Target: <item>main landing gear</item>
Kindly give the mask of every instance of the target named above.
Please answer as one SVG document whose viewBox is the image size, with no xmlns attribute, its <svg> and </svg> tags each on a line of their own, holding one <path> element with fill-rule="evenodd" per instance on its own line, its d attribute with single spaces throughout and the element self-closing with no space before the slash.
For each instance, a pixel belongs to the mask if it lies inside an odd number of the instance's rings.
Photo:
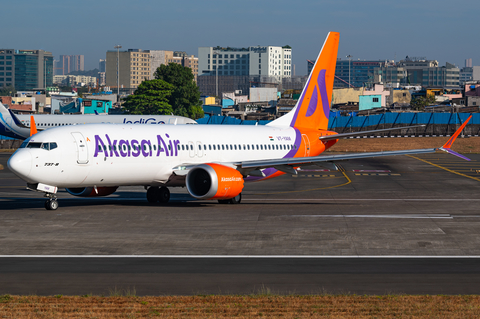
<svg viewBox="0 0 480 319">
<path fill-rule="evenodd" d="M 57 199 L 53 194 L 48 193 L 44 195 L 44 196 L 49 198 L 45 201 L 45 208 L 48 210 L 56 210 L 59 206 Z"/>
<path fill-rule="evenodd" d="M 235 197 L 230 199 L 224 200 L 219 200 L 217 201 L 221 204 L 239 204 L 241 201 L 241 193 Z"/>
<path fill-rule="evenodd" d="M 153 186 L 148 188 L 146 196 L 149 203 L 154 203 L 159 202 L 163 204 L 168 202 L 170 198 L 170 192 L 167 187 L 159 187 Z"/>
</svg>

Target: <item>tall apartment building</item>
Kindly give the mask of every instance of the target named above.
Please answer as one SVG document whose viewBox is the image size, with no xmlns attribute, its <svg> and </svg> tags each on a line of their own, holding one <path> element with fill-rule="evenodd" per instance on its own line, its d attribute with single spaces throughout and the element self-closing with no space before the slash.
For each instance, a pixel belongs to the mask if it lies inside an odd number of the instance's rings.
<svg viewBox="0 0 480 319">
<path fill-rule="evenodd" d="M 104 59 L 99 59 L 99 68 L 98 66 L 99 72 L 105 72 L 106 66 L 106 60 Z"/>
<path fill-rule="evenodd" d="M 292 49 L 288 46 L 283 47 L 275 46 L 254 46 L 256 47 L 242 48 L 199 47 L 198 51 L 198 75 L 239 76 L 273 76 L 281 78 L 288 78 L 292 76 Z"/>
<path fill-rule="evenodd" d="M 118 61 L 119 82 L 120 88 L 135 89 L 139 86 L 142 81 L 151 79 L 150 71 L 151 73 L 150 64 L 150 51 L 138 49 L 130 49 L 126 51 L 118 51 L 118 60 L 116 50 L 107 51 L 106 56 L 106 85 L 113 89 L 113 88 L 117 88 L 117 61 Z"/>
<path fill-rule="evenodd" d="M 0 49 L 0 87 L 14 86 L 16 90 L 30 90 L 44 88 L 52 86 L 53 82 L 53 56 L 51 52 L 40 50 L 26 50 L 4 49 Z"/>
<path fill-rule="evenodd" d="M 84 71 L 84 55 L 60 55 L 60 60 L 56 62 L 57 64 L 55 68 L 55 75 L 66 75 L 74 71 Z"/>
</svg>

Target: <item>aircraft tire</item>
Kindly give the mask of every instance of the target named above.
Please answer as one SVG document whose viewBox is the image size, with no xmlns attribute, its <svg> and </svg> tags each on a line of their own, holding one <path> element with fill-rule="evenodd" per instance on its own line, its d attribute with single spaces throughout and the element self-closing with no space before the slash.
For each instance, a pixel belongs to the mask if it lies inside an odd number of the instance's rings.
<svg viewBox="0 0 480 319">
<path fill-rule="evenodd" d="M 159 201 L 160 193 L 160 189 L 157 187 L 151 186 L 153 187 L 149 187 L 146 194 L 147 200 L 150 203 L 155 203 Z"/>
<path fill-rule="evenodd" d="M 241 193 L 239 194 L 235 197 L 230 199 L 231 200 L 228 200 L 230 204 L 240 204 L 242 196 L 241 197 Z"/>
<path fill-rule="evenodd" d="M 48 210 L 54 210 L 58 209 L 59 205 L 57 200 L 55 199 L 50 199 L 45 202 L 45 208 Z"/>
<path fill-rule="evenodd" d="M 168 203 L 170 198 L 170 192 L 168 188 L 166 187 L 161 187 L 158 192 L 158 201 L 161 203 Z"/>
</svg>

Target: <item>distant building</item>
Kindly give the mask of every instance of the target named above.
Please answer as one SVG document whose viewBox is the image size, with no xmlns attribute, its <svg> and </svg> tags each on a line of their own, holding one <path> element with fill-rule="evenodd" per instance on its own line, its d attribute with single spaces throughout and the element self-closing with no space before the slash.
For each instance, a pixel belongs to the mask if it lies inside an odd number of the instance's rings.
<svg viewBox="0 0 480 319">
<path fill-rule="evenodd" d="M 460 85 L 464 85 L 466 82 L 473 81 L 480 81 L 480 66 L 475 66 L 471 67 L 465 67 L 460 70 L 459 74 L 460 80 L 459 78 Z"/>
<path fill-rule="evenodd" d="M 469 58 L 465 60 L 465 67 L 470 68 L 472 68 L 473 64 L 472 66 L 472 60 L 473 59 Z"/>
<path fill-rule="evenodd" d="M 0 49 L 0 87 L 14 86 L 16 90 L 25 90 L 44 89 L 47 87 L 51 87 L 53 83 L 53 56 L 51 52 L 40 50 L 26 50 Z"/>
<path fill-rule="evenodd" d="M 77 71 L 84 71 L 84 55 L 60 55 L 60 60 L 55 63 L 57 63 L 55 69 L 55 75 L 66 75 L 72 72 Z"/>
<path fill-rule="evenodd" d="M 160 65 L 166 65 L 170 63 L 176 63 L 182 65 L 182 66 L 191 68 L 194 76 L 195 82 L 197 77 L 198 69 L 198 58 L 193 55 L 187 55 L 187 53 L 182 51 L 153 50 L 150 50 L 150 78 L 153 79 L 156 71 Z"/>
<path fill-rule="evenodd" d="M 106 68 L 106 60 L 104 59 L 99 59 L 99 72 L 105 72 Z"/>
<path fill-rule="evenodd" d="M 117 51 L 115 50 L 107 51 L 106 56 L 106 85 L 113 89 L 117 89 L 117 61 L 118 61 L 119 81 L 120 88 L 131 89 L 136 89 L 142 81 L 150 79 L 150 53 L 148 50 L 134 49 L 130 49 L 127 51 L 118 51 L 118 60 L 117 59 Z"/>
<path fill-rule="evenodd" d="M 283 47 L 275 46 L 257 46 L 246 48 L 198 47 L 198 75 L 239 76 L 275 76 L 280 78 L 292 76 L 292 49 L 288 46 Z"/>
<path fill-rule="evenodd" d="M 376 67 L 377 68 L 386 66 L 386 60 L 347 60 L 337 59 L 335 73 L 334 88 L 345 88 L 350 86 L 353 87 L 373 86 L 374 82 L 374 76 Z"/>
</svg>

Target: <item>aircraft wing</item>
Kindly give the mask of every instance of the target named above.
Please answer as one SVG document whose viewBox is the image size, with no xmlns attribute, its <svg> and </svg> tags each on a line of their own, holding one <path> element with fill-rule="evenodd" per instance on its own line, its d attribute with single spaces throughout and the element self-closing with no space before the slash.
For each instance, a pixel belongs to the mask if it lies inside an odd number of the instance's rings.
<svg viewBox="0 0 480 319">
<path fill-rule="evenodd" d="M 257 170 L 269 167 L 273 167 L 281 171 L 288 173 L 296 173 L 294 167 L 306 164 L 312 164 L 339 161 L 353 159 L 367 158 L 389 156 L 419 154 L 433 153 L 439 150 L 443 151 L 469 161 L 468 158 L 451 150 L 450 147 L 472 117 L 471 115 L 442 147 L 436 148 L 392 151 L 378 152 L 360 153 L 336 155 L 323 155 L 311 157 L 284 158 L 260 160 L 246 161 L 235 163 L 237 167 L 246 171 L 251 170 Z M 335 138 L 335 135 L 331 136 Z"/>
<path fill-rule="evenodd" d="M 306 164 L 312 164 L 324 162 L 329 162 L 356 159 L 389 156 L 401 155 L 418 154 L 433 153 L 440 148 L 433 148 L 429 149 L 402 150 L 396 151 L 375 152 L 363 153 L 347 154 L 333 155 L 323 155 L 312 157 L 283 158 L 279 159 L 256 160 L 252 161 L 247 161 L 235 163 L 238 166 L 245 169 L 248 168 L 260 169 L 270 167 L 275 167 L 285 165 L 292 166 L 298 166 Z"/>
<path fill-rule="evenodd" d="M 415 125 L 417 126 L 412 126 L 400 127 L 384 129 L 375 130 L 363 131 L 356 132 L 342 133 L 319 137 L 319 140 L 325 141 L 344 138 L 348 138 L 350 137 L 367 135 L 382 132 L 389 132 L 387 131 L 406 129 L 420 127 L 424 127 L 427 125 Z"/>
</svg>

